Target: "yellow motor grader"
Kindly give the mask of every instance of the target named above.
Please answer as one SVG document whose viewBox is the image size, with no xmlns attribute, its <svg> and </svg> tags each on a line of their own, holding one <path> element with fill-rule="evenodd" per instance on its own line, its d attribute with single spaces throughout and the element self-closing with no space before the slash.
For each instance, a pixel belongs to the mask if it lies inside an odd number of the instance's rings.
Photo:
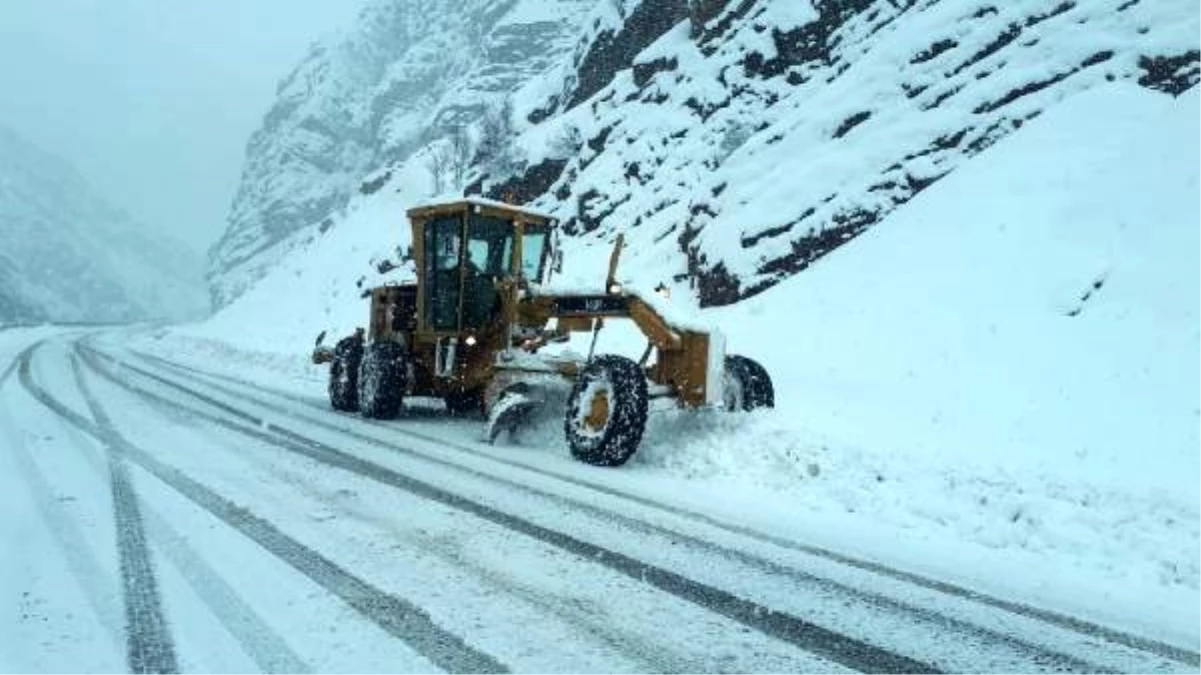
<svg viewBox="0 0 1201 675">
<path fill-rule="evenodd" d="M 368 327 L 328 348 L 318 338 L 312 361 L 330 364 L 328 392 L 332 408 L 387 420 L 400 414 L 404 397 L 441 397 L 451 415 L 486 415 L 489 441 L 505 431 L 513 433 L 537 410 L 555 401 L 565 401 L 564 430 L 573 457 L 596 466 L 623 465 L 639 447 L 652 401 L 686 407 L 743 410 L 774 406 L 774 389 L 766 369 L 751 359 L 726 354 L 721 334 L 665 318 L 672 312 L 659 296 L 638 294 L 617 284 L 615 274 L 623 239 L 618 236 L 604 286 L 589 292 L 554 290 L 546 281 L 561 264 L 555 220 L 546 214 L 491 200 L 466 198 L 409 209 L 417 281 L 372 288 Z M 594 354 L 597 334 L 606 320 L 631 320 L 649 341 L 640 359 Z M 547 345 L 564 342 L 575 332 L 593 332 L 588 356 L 550 355 Z"/>
</svg>

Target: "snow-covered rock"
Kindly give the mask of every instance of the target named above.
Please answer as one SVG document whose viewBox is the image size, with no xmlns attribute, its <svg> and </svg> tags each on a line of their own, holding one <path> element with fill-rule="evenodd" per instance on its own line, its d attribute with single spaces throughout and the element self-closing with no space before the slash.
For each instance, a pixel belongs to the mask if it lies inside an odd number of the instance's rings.
<svg viewBox="0 0 1201 675">
<path fill-rule="evenodd" d="M 508 194 L 562 218 L 578 259 L 590 259 L 621 230 L 631 243 L 627 269 L 648 269 L 707 306 L 734 303 L 780 282 L 887 217 L 892 210 L 1063 98 L 1105 82 L 1122 79 L 1175 96 L 1198 81 L 1198 7 L 1188 0 L 1023 0 L 1007 3 L 925 0 L 781 2 L 772 0 L 619 0 L 563 2 L 524 0 L 505 9 L 492 2 L 451 3 L 379 0 L 346 40 L 319 47 L 281 86 L 280 100 L 252 140 L 243 184 L 230 215 L 230 229 L 214 251 L 210 272 L 219 304 L 235 298 L 304 241 L 354 218 L 355 203 L 402 194 L 423 198 L 438 190 L 424 175 L 433 156 L 444 150 L 449 129 L 465 124 L 477 138 L 483 111 L 507 95 L 513 106 L 513 160 L 499 168 L 476 162 L 466 170 L 468 189 L 497 199 Z M 361 275 L 370 256 L 349 261 Z M 380 242 L 381 252 L 405 242 Z"/>
<path fill-rule="evenodd" d="M 1073 96 L 898 210 L 888 220 L 812 266 L 810 270 L 744 303 L 706 312 L 726 328 L 732 342 L 758 352 L 780 380 L 781 400 L 827 431 L 866 447 L 889 447 L 951 465 L 969 466 L 984 456 L 995 465 L 1159 495 L 1196 507 L 1199 497 L 1200 399 L 1196 374 L 1201 371 L 1201 202 L 1201 97 L 1196 89 L 1175 99 L 1116 82 Z M 789 334 L 788 345 L 775 345 L 773 332 Z"/>
<path fill-rule="evenodd" d="M 0 126 L 0 324 L 42 321 L 117 321 L 194 318 L 208 312 L 208 299 L 204 290 L 202 260 L 175 241 L 151 233 L 96 195 L 77 171 L 66 162 L 35 147 L 10 130 Z"/>
<path fill-rule="evenodd" d="M 1198 6 L 1189 0 L 1023 0 L 1001 3 L 948 0 L 797 1 L 691 2 L 693 20 L 676 23 L 648 48 L 628 57 L 631 65 L 573 109 L 577 99 L 541 82 L 550 110 L 530 110 L 542 127 L 572 123 L 587 142 L 562 165 L 562 174 L 533 203 L 562 217 L 571 233 L 609 241 L 618 230 L 637 242 L 628 263 L 639 267 L 639 258 L 690 285 L 705 306 L 726 304 L 755 294 L 803 269 L 814 260 L 886 218 L 890 211 L 1068 95 L 1117 79 L 1176 95 L 1198 81 Z M 585 57 L 562 86 L 577 89 L 589 62 Z M 607 44 L 603 28 L 591 48 Z"/>
<path fill-rule="evenodd" d="M 474 123 L 519 85 L 557 64 L 573 45 L 582 11 L 591 4 L 586 0 L 376 0 L 363 11 L 356 26 L 345 35 L 315 46 L 304 62 L 280 83 L 277 101 L 249 142 L 243 177 L 230 212 L 228 230 L 211 251 L 210 277 L 215 302 L 222 306 L 246 290 L 291 249 L 287 239 L 304 228 L 329 228 L 354 194 L 371 194 L 392 176 L 386 169 L 457 127 Z"/>
</svg>

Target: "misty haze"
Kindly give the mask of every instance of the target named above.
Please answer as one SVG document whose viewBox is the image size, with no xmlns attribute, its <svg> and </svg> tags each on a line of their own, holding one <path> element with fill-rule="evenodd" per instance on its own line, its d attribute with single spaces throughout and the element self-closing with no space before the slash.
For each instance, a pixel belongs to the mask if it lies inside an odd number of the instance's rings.
<svg viewBox="0 0 1201 675">
<path fill-rule="evenodd" d="M 6 0 L 0 6 L 0 608 L 0 672 L 1014 672 L 1201 673 L 1201 8 L 1191 0 L 260 0 Z"/>
</svg>

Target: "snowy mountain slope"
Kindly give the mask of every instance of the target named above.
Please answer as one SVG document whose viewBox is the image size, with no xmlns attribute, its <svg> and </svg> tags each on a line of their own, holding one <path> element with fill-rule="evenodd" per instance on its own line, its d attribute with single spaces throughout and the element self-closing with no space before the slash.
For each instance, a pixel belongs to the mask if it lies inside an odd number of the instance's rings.
<svg viewBox="0 0 1201 675">
<path fill-rule="evenodd" d="M 774 447 L 752 462 L 771 472 L 789 466 L 797 482 L 807 461 L 852 473 L 823 486 L 805 481 L 802 500 L 818 508 L 900 513 L 895 532 L 925 519 L 946 536 L 1021 554 L 996 575 L 1047 593 L 1098 593 L 1114 614 L 1136 607 L 1148 622 L 1155 615 L 1194 640 L 1199 628 L 1201 513 L 1197 372 L 1201 372 L 1201 205 L 1201 98 L 1195 88 L 1175 101 L 1120 85 L 1108 85 L 1070 98 L 895 212 L 889 219 L 802 274 L 750 301 L 709 313 L 734 345 L 760 356 L 776 376 L 781 410 L 764 427 L 775 430 Z M 720 440 L 702 441 L 689 457 L 710 472 L 741 472 Z M 670 466 L 680 461 L 666 445 L 652 461 Z M 1060 560 L 1056 565 L 1025 564 L 1041 558 Z M 814 432 L 808 441 L 791 420 Z M 787 344 L 773 338 L 787 330 Z M 1028 570 L 1015 581 L 1012 569 Z"/>
<path fill-rule="evenodd" d="M 1006 465 L 1152 493 L 1195 505 L 1199 497 L 1198 373 L 1201 369 L 1201 207 L 1197 198 L 1201 191 L 1201 97 L 1195 89 L 1176 100 L 1116 84 L 1074 96 L 916 200 L 872 231 L 761 298 L 713 313 L 735 342 L 758 343 L 775 370 L 796 379 L 783 387 L 798 395 L 794 405 L 816 424 L 867 447 L 905 446 L 908 454 L 928 453 L 947 464 L 970 462 L 978 454 Z M 771 348 L 766 336 L 774 307 L 787 307 L 797 320 L 787 349 Z M 846 424 L 853 417 L 870 417 L 873 426 Z"/>
<path fill-rule="evenodd" d="M 658 281 L 673 281 L 708 305 L 721 305 L 755 294 L 789 276 L 886 217 L 891 210 L 1064 97 L 1107 81 L 1124 80 L 1176 95 L 1198 80 L 1198 7 L 1185 0 L 1028 0 L 1000 5 L 953 0 L 786 3 L 767 0 L 583 2 L 549 8 L 524 2 L 505 16 L 528 31 L 514 42 L 553 43 L 553 49 L 526 49 L 545 55 L 518 68 L 502 57 L 489 66 L 461 49 L 452 64 L 432 42 L 471 32 L 459 22 L 477 6 L 466 5 L 409 48 L 403 23 L 393 27 L 400 4 L 379 3 L 352 40 L 317 52 L 285 83 L 281 100 L 252 142 L 244 182 L 225 238 L 215 249 L 210 273 L 219 303 L 236 296 L 302 241 L 349 222 L 355 203 L 397 192 L 423 199 L 437 188 L 422 176 L 453 123 L 467 123 L 478 137 L 481 105 L 513 92 L 515 173 L 476 162 L 468 171 L 469 189 L 497 198 L 509 194 L 562 216 L 581 256 L 598 256 L 619 229 L 638 241 L 626 263 L 657 267 Z M 368 271 L 366 256 L 358 257 L 355 278 Z M 580 26 L 573 49 L 565 26 Z M 382 256 L 395 244 L 376 246 Z"/>
<path fill-rule="evenodd" d="M 533 204 L 564 216 L 570 231 L 610 240 L 615 231 L 645 230 L 633 255 L 661 262 L 679 279 L 688 279 L 704 305 L 725 304 L 753 294 L 803 269 L 817 257 L 883 219 L 891 210 L 1063 97 L 1109 80 L 1128 80 L 1174 94 L 1198 82 L 1198 9 L 1195 3 L 1178 0 L 1162 2 L 1028 0 L 996 4 L 951 1 L 879 2 L 793 4 L 778 2 L 710 3 L 712 18 L 699 29 L 687 20 L 676 25 L 584 104 L 564 111 L 541 126 L 575 124 L 587 142 L 563 167 L 563 175 Z"/>
<path fill-rule="evenodd" d="M 224 304 L 241 293 L 285 254 L 272 248 L 302 228 L 330 224 L 354 193 L 374 191 L 367 175 L 409 157 L 412 152 L 455 127 L 473 122 L 521 83 L 542 73 L 571 47 L 585 0 L 377 0 L 364 9 L 356 28 L 340 39 L 317 45 L 303 63 L 280 84 L 278 100 L 248 144 L 244 175 L 230 212 L 228 230 L 212 250 L 209 274 L 216 303 Z"/>
<path fill-rule="evenodd" d="M 706 288 L 722 279 L 705 271 L 702 256 L 734 276 L 760 279 L 765 290 L 782 276 L 773 256 L 802 252 L 805 265 L 877 224 L 884 227 L 901 203 L 966 169 L 993 144 L 1066 101 L 1080 100 L 1038 139 L 1010 149 L 1033 175 L 1051 162 L 1088 161 L 1070 202 L 1031 203 L 1037 183 L 971 181 L 977 211 L 968 200 L 939 231 L 942 240 L 975 237 L 978 225 L 1003 212 L 1007 228 L 1025 232 L 1020 208 L 1045 209 L 1030 216 L 1030 271 L 1014 270 L 1012 254 L 987 268 L 932 240 L 917 225 L 888 240 L 891 252 L 916 266 L 889 276 L 883 251 L 807 300 L 809 311 L 793 295 L 768 294 L 738 303 L 718 323 L 730 328 L 732 348 L 762 357 L 782 379 L 822 384 L 781 394 L 804 402 L 797 414 L 882 453 L 894 442 L 867 432 L 887 428 L 919 451 L 950 458 L 952 446 L 982 444 L 985 457 L 1052 448 L 1098 458 L 1158 428 L 1161 412 L 1195 399 L 1176 377 L 1193 373 L 1184 328 L 1149 381 L 1132 372 L 1107 380 L 1094 361 L 1070 356 L 1090 343 L 1110 345 L 1097 362 L 1142 368 L 1122 359 L 1120 345 L 1135 334 L 1150 353 L 1159 315 L 1123 308 L 1132 325 L 1094 321 L 1084 309 L 1092 283 L 1109 284 L 1104 262 L 1127 248 L 1144 263 L 1123 262 L 1141 276 L 1161 253 L 1196 250 L 1187 240 L 1152 252 L 1150 228 L 1163 225 L 1134 190 L 1121 210 L 1104 200 L 1123 179 L 1147 192 L 1165 169 L 1137 149 L 1142 136 L 1153 137 L 1165 120 L 1124 108 L 1132 95 L 1078 99 L 1082 92 L 1118 81 L 1148 92 L 1143 106 L 1187 106 L 1195 99 L 1198 7 L 1184 2 L 1043 4 L 1031 0 L 1002 8 L 946 0 L 915 5 L 858 3 L 833 19 L 829 7 L 746 2 L 734 7 L 707 6 L 714 17 L 696 37 L 688 18 L 633 55 L 607 47 L 608 60 L 591 56 L 600 45 L 637 45 L 649 36 L 622 37 L 626 22 L 611 2 L 596 5 L 571 61 L 526 83 L 514 99 L 528 172 L 551 187 L 534 203 L 560 214 L 578 234 L 567 241 L 567 278 L 594 283 L 603 277 L 612 234 L 621 228 L 628 240 L 619 272 L 625 283 L 650 285 L 677 278 L 677 304 L 719 304 Z M 426 148 L 378 173 L 375 191 L 355 193 L 329 227 L 305 227 L 284 242 L 290 252 L 256 284 L 196 333 L 269 353 L 302 354 L 319 330 L 348 331 L 365 320 L 364 287 L 410 273 L 403 266 L 381 277 L 374 268 L 409 243 L 403 210 L 433 193 Z M 1051 313 L 994 334 L 995 321 L 969 329 L 951 320 L 969 311 L 958 297 L 941 312 L 941 286 L 959 284 L 956 274 L 970 275 L 981 298 L 1011 290 L 1031 303 L 1032 282 L 1056 287 Z M 767 75 L 745 67 L 777 42 L 772 26 L 794 26 L 830 49 L 797 66 L 763 66 Z M 925 388 L 952 387 L 961 395 L 949 413 L 929 401 L 909 408 L 910 351 L 936 365 L 919 378 Z M 1037 225 L 1054 217 L 1073 227 L 1088 227 L 1114 210 L 1127 215 L 1123 229 L 1104 224 L 1108 249 L 1075 229 L 1059 240 Z M 797 317 L 816 362 L 810 366 L 775 341 L 781 312 Z M 893 326 L 920 303 L 939 320 L 893 347 L 864 341 L 893 335 Z M 1195 222 L 1196 187 L 1162 195 L 1176 222 Z M 1135 416 L 1088 423 L 1101 407 L 1119 405 L 1124 387 L 1136 384 Z M 913 288 L 914 299 L 877 306 L 855 295 L 860 288 Z M 1196 282 L 1196 260 L 1165 257 L 1163 272 L 1177 285 Z M 1005 354 L 944 353 L 943 333 L 1002 350 Z M 839 403 L 816 404 L 828 392 L 856 393 L 861 414 L 840 416 Z M 815 242 L 793 245 L 787 225 L 810 211 Z M 1083 266 L 1061 247 L 1083 236 L 1095 262 Z M 1003 392 L 1012 409 L 997 416 L 975 393 Z M 556 155 L 569 128 L 578 127 L 583 145 L 577 155 Z M 1175 120 L 1167 133 L 1195 151 L 1195 130 Z M 1166 448 L 1189 447 L 1187 430 L 1175 416 Z M 905 286 L 923 265 L 943 276 L 925 287 Z M 1155 303 L 1161 288 L 1148 282 L 1126 297 Z M 1063 434 L 1082 434 L 1069 442 L 1048 422 L 1054 415 L 1077 420 Z M 586 79 L 595 95 L 572 108 L 570 99 Z M 844 372 L 822 376 L 820 365 L 839 354 Z M 870 109 L 872 115 L 836 135 L 853 111 Z M 1084 153 L 1090 141 L 1109 158 L 1109 167 Z M 1188 319 L 1178 293 L 1167 315 Z M 728 102 L 702 114 L 695 109 L 702 101 Z M 843 341 L 865 345 L 864 352 L 837 349 Z M 1167 173 L 1187 179 L 1187 161 Z M 965 373 L 989 383 L 974 390 Z M 687 292 L 693 278 L 700 286 L 700 299 Z M 1030 306 L 1013 306 L 1018 317 L 1028 316 Z M 693 265 L 679 246 L 684 233 Z"/>
<path fill-rule="evenodd" d="M 571 57 L 526 82 L 513 94 L 517 141 L 526 169 L 507 180 L 477 164 L 468 177 L 494 197 L 509 190 L 566 221 L 569 276 L 593 282 L 604 273 L 613 234 L 620 229 L 628 237 L 620 271 L 626 283 L 676 283 L 676 298 L 697 297 L 702 305 L 716 305 L 768 287 L 884 219 L 893 209 L 1062 99 L 1112 79 L 1130 82 L 1168 96 L 1196 83 L 1198 7 L 1180 0 L 1110 4 L 1105 0 L 1055 4 L 1026 0 L 1002 8 L 950 0 L 913 3 L 863 2 L 844 5 L 755 2 L 682 4 L 667 0 L 593 4 Z M 261 298 L 300 292 L 314 301 L 314 312 L 279 317 L 303 341 L 326 325 L 345 330 L 362 321 L 356 297 L 365 286 L 405 274 L 403 266 L 383 278 L 375 269 L 384 259 L 395 263 L 410 238 L 403 210 L 437 191 L 427 164 L 443 140 L 435 138 L 404 160 L 382 163 L 331 219 L 297 230 L 262 255 L 279 260 L 250 293 Z M 226 316 L 251 325 L 259 319 L 261 302 L 253 298 L 230 307 Z M 843 129 L 844 122 L 869 109 L 872 114 Z M 315 91 L 306 106 L 325 100 Z"/>
<path fill-rule="evenodd" d="M 182 319 L 203 315 L 208 307 L 199 260 L 173 241 L 147 234 L 121 212 L 99 198 L 71 166 L 20 139 L 15 133 L 0 127 L 0 263 L 0 323 L 36 321 L 123 321 L 153 318 Z"/>
<path fill-rule="evenodd" d="M 1194 645 L 1199 619 L 1198 408 L 1198 278 L 1201 232 L 1197 89 L 1175 98 L 1120 82 L 1073 95 L 975 157 L 871 229 L 788 281 L 733 306 L 701 310 L 702 318 L 722 327 L 731 350 L 761 359 L 775 377 L 778 409 L 760 416 L 657 416 L 623 481 L 739 522 L 749 519 L 793 531 L 797 538 L 1056 605 L 1077 606 L 1094 616 Z M 404 227 L 394 216 L 407 194 L 353 204 L 348 221 L 308 246 L 214 319 L 153 346 L 172 357 L 192 353 L 201 361 L 301 374 L 294 385 L 311 397 L 323 397 L 323 370 L 305 366 L 304 353 L 318 329 L 363 324 L 367 303 L 356 297 L 345 261 L 367 256 L 381 237 L 399 236 Z M 512 452 L 556 462 L 568 454 L 555 424 L 543 435 Z M 601 336 L 600 350 L 637 354 L 644 342 L 614 322 Z M 626 268 L 628 275 L 654 280 L 650 266 Z"/>
<path fill-rule="evenodd" d="M 976 169 L 974 159 L 964 163 L 966 174 L 898 213 L 899 226 L 885 219 L 878 234 L 859 240 L 780 288 L 710 315 L 729 335 L 732 348 L 759 356 L 778 373 L 816 390 L 851 391 L 880 404 L 873 412 L 913 426 L 909 438 L 933 437 L 953 426 L 902 405 L 914 401 L 904 387 L 924 362 L 923 388 L 950 387 L 972 422 L 957 426 L 956 444 L 973 436 L 1020 448 L 1027 437 L 969 393 L 989 397 L 1004 389 L 1025 415 L 1050 416 L 1097 414 L 1095 399 L 1059 398 L 1061 390 L 1109 392 L 1106 404 L 1140 410 L 1133 420 L 1153 419 L 1169 408 L 1193 415 L 1196 331 L 1197 197 L 1196 88 L 1179 98 L 1108 84 L 1096 92 L 1070 96 L 1051 120 L 1017 136 Z M 359 296 L 364 266 L 351 265 L 408 238 L 407 225 L 397 214 L 423 190 L 420 170 L 400 177 L 412 190 L 355 200 L 344 224 L 305 243 L 258 286 L 195 331 L 259 351 L 301 354 L 318 331 L 331 326 L 343 332 L 365 320 L 367 303 Z M 1108 447 L 1136 441 L 1107 427 L 1132 421 L 1099 415 L 1091 430 L 1084 418 L 1065 431 L 1086 431 L 1090 440 L 1074 445 Z M 632 283 L 654 282 L 659 269 L 641 255 L 637 238 L 624 252 L 621 277 Z M 583 281 L 600 279 L 604 269 L 601 257 L 570 258 L 569 274 Z M 1188 419 L 1175 418 L 1172 449 L 1190 453 Z M 775 342 L 783 311 L 799 325 L 786 344 Z M 840 434 L 868 433 L 850 416 Z M 1029 442 L 1030 453 L 1072 443 Z M 1126 376 L 1106 381 L 1108 368 L 1127 368 Z M 1153 370 L 1137 356 L 1160 354 Z M 296 297 L 296 306 L 275 306 L 279 297 Z M 971 351 L 986 347 L 1004 351 L 1005 357 Z M 832 425 L 840 419 L 833 408 L 824 413 Z M 642 342 L 635 337 L 625 348 L 638 352 Z M 1122 305 L 1109 306 L 1117 287 Z M 673 302 L 690 305 L 687 294 Z M 946 352 L 949 339 L 959 353 Z"/>
</svg>

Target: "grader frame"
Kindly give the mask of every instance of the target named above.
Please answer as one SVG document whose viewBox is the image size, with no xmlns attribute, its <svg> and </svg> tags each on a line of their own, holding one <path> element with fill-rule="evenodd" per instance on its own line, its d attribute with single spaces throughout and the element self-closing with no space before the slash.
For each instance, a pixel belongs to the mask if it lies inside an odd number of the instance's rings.
<svg viewBox="0 0 1201 675">
<path fill-rule="evenodd" d="M 574 456 L 592 464 L 617 465 L 627 461 L 639 444 L 650 398 L 670 399 L 683 408 L 723 407 L 742 410 L 775 404 L 770 379 L 760 365 L 742 357 L 725 357 L 722 335 L 669 322 L 658 300 L 629 291 L 617 282 L 616 271 L 624 238 L 617 236 L 603 288 L 588 292 L 550 290 L 545 281 L 561 263 L 553 217 L 535 211 L 484 199 L 466 198 L 409 209 L 417 282 L 372 288 L 366 345 L 361 330 L 332 349 L 318 347 L 313 360 L 331 363 L 330 396 L 333 407 L 377 418 L 395 418 L 405 396 L 442 398 L 453 414 L 483 413 L 490 421 L 488 437 L 493 440 L 502 429 L 514 430 L 537 407 L 548 404 L 545 391 L 557 382 L 568 389 L 565 433 Z M 567 341 L 572 333 L 598 332 L 607 320 L 628 319 L 647 337 L 647 349 L 638 361 L 612 355 L 579 359 L 556 357 L 541 351 L 549 344 Z"/>
</svg>

